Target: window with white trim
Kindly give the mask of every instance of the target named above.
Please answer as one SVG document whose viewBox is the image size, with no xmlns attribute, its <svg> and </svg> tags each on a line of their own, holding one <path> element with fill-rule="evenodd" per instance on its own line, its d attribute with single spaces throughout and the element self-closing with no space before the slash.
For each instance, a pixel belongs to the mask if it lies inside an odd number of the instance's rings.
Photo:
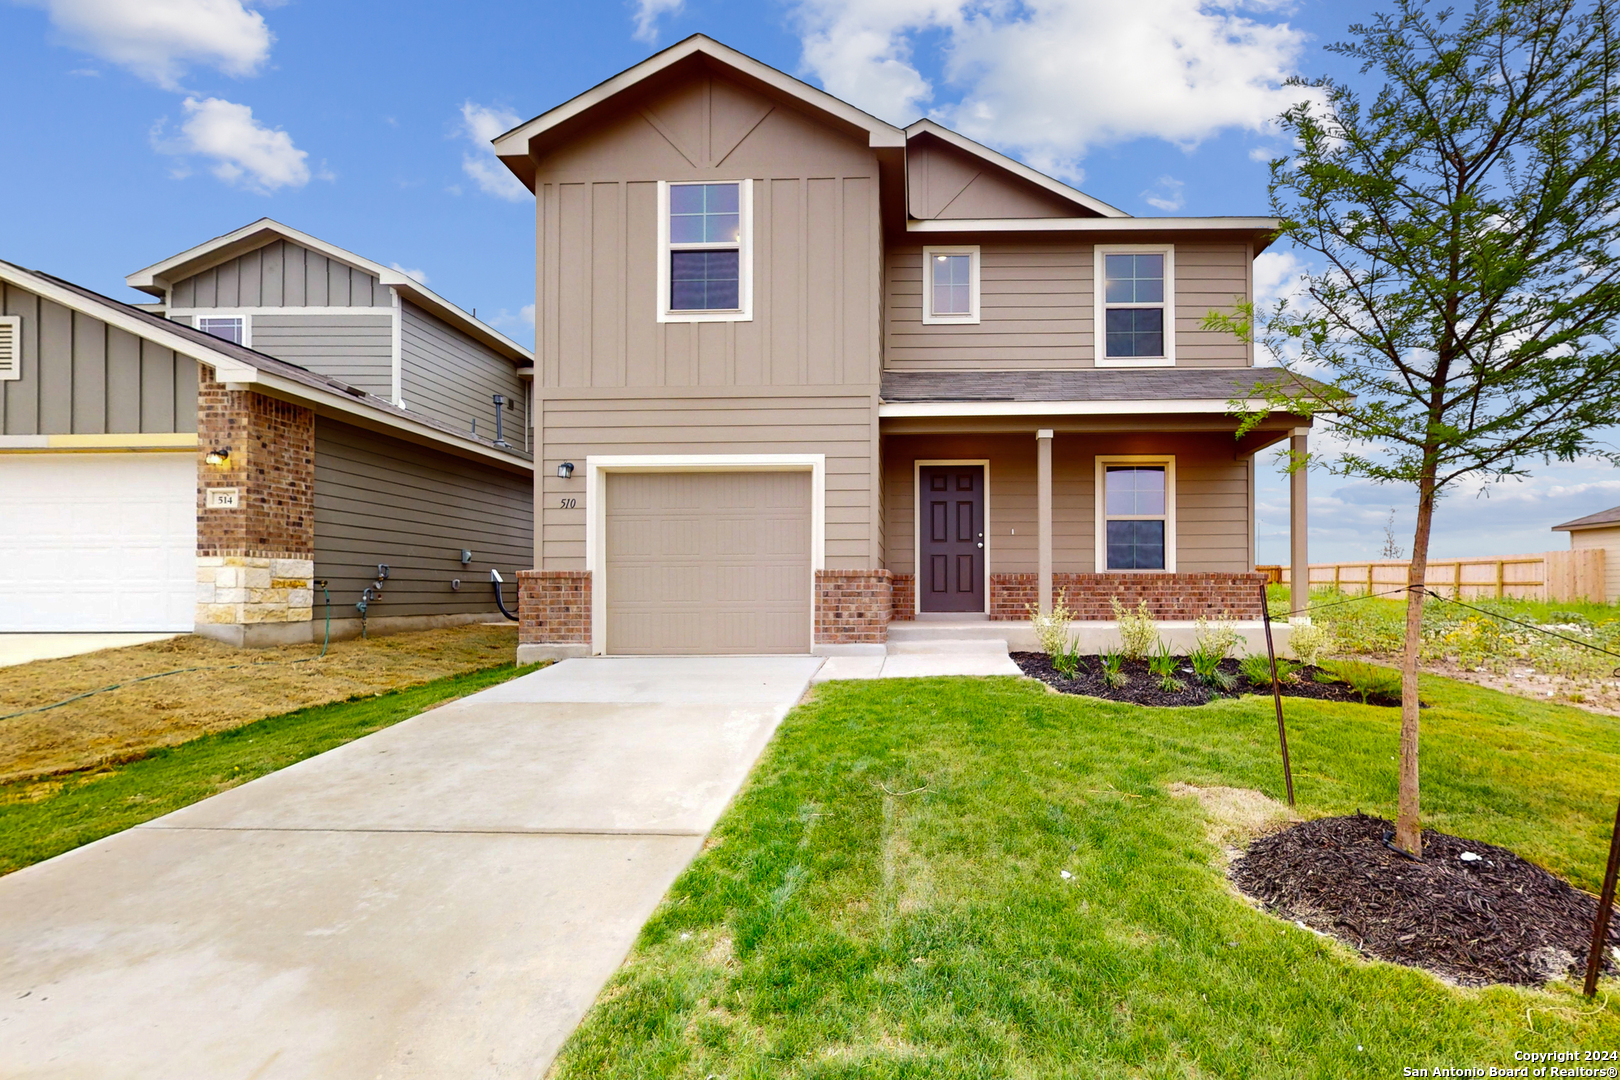
<svg viewBox="0 0 1620 1080">
<path fill-rule="evenodd" d="M 751 316 L 751 183 L 747 181 L 661 182 L 659 186 L 660 214 L 659 321 L 747 321 Z"/>
<path fill-rule="evenodd" d="M 1097 571 L 1173 571 L 1175 567 L 1175 479 L 1174 457 L 1097 457 Z"/>
<path fill-rule="evenodd" d="M 245 316 L 237 315 L 235 316 L 204 316 L 197 319 L 196 329 L 213 336 L 240 345 L 247 345 Z"/>
<path fill-rule="evenodd" d="M 956 323 L 977 324 L 980 320 L 980 252 L 977 246 L 932 246 L 923 248 L 923 321 L 926 325 Z"/>
<path fill-rule="evenodd" d="M 1168 366 L 1174 363 L 1174 252 L 1172 247 L 1147 245 L 1098 245 L 1096 256 L 1097 366 Z"/>
<path fill-rule="evenodd" d="M 0 381 L 20 380 L 22 373 L 21 316 L 0 316 Z"/>
</svg>

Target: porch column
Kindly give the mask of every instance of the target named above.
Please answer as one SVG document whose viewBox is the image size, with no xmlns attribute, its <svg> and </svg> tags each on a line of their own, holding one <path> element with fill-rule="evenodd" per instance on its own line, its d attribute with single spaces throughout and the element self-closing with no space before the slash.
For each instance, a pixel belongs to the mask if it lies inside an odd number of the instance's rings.
<svg viewBox="0 0 1620 1080">
<path fill-rule="evenodd" d="M 1053 571 L 1052 550 L 1052 524 L 1053 512 L 1052 489 L 1052 453 L 1053 429 L 1037 429 L 1038 543 L 1038 609 L 1041 614 L 1049 614 L 1052 606 Z"/>
<path fill-rule="evenodd" d="M 1290 474 L 1290 543 L 1291 549 L 1290 572 L 1290 619 L 1307 617 L 1310 585 L 1309 578 L 1307 504 L 1308 500 L 1307 469 L 1299 467 Z M 1293 428 L 1291 439 L 1292 461 L 1303 460 L 1308 451 L 1308 427 Z"/>
</svg>

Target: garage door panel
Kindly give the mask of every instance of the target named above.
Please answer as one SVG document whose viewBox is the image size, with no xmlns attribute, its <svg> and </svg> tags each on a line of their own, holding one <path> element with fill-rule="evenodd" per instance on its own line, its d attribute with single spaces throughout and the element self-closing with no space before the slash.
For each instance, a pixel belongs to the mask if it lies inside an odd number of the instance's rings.
<svg viewBox="0 0 1620 1080">
<path fill-rule="evenodd" d="M 0 632 L 33 632 L 189 630 L 193 628 L 196 593 L 196 462 L 191 454 L 28 454 L 0 456 Z"/>
<path fill-rule="evenodd" d="M 811 602 L 809 476 L 805 473 L 749 473 L 611 474 L 606 482 L 606 566 L 607 650 L 617 653 L 715 653 L 808 652 Z"/>
</svg>

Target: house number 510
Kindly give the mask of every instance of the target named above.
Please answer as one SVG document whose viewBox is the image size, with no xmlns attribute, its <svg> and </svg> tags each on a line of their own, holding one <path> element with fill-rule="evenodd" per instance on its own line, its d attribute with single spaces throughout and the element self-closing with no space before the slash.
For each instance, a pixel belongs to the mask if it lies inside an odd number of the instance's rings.
<svg viewBox="0 0 1620 1080">
<path fill-rule="evenodd" d="M 560 501 L 560 508 L 565 509 L 572 509 L 576 508 L 576 499 L 572 497 L 563 497 Z"/>
</svg>

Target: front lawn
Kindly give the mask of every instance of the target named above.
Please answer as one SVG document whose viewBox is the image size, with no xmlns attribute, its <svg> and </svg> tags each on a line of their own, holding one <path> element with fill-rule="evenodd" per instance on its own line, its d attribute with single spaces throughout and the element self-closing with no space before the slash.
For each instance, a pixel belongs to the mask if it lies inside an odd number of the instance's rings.
<svg viewBox="0 0 1620 1080">
<path fill-rule="evenodd" d="M 1360 960 L 1342 946 L 1253 910 L 1228 890 L 1199 800 L 1170 795 L 1170 784 L 1225 785 L 1283 797 L 1270 701 L 1253 697 L 1184 709 L 1150 709 L 1053 694 L 1027 679 L 901 679 L 827 684 L 788 718 L 745 789 L 646 927 L 634 951 L 565 1048 L 554 1077 L 1289 1077 L 1402 1076 L 1402 1067 L 1514 1066 L 1514 1050 L 1620 1049 L 1620 1005 L 1589 1004 L 1570 988 L 1457 990 L 1422 972 Z M 1600 881 L 1620 780 L 1620 733 L 1612 719 L 1436 679 L 1424 682 L 1424 793 L 1429 827 L 1509 847 L 1594 891 Z M 1289 699 L 1290 741 L 1302 814 L 1393 813 L 1399 710 Z"/>
<path fill-rule="evenodd" d="M 0 875 L 12 871 L 133 826 L 409 718 L 446 701 L 465 696 L 536 669 L 507 664 L 440 679 L 398 691 L 303 709 L 152 751 L 133 761 L 52 779 L 0 784 Z"/>
</svg>

